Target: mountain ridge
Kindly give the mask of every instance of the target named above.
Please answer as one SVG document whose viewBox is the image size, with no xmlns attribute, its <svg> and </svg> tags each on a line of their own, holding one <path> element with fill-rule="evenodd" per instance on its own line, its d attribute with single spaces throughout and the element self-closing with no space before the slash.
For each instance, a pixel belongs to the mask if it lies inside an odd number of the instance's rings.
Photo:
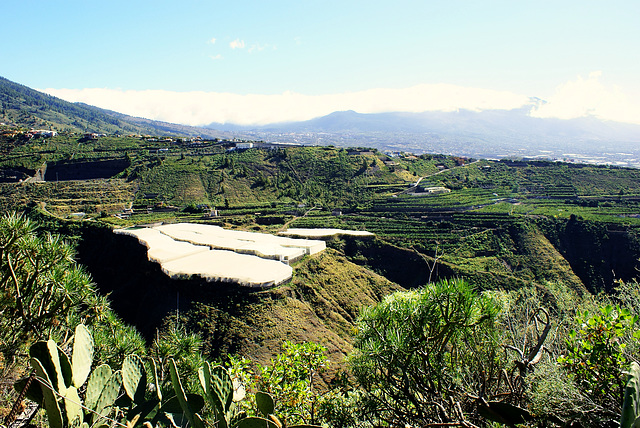
<svg viewBox="0 0 640 428">
<path fill-rule="evenodd" d="M 130 116 L 110 110 L 103 109 L 83 103 L 72 103 L 9 80 L 0 76 L 0 123 L 31 128 L 43 128 L 61 131 L 85 133 L 134 134 L 193 136 L 199 135 L 210 138 L 222 137 L 226 134 L 214 130 L 164 122 Z"/>
<path fill-rule="evenodd" d="M 604 153 L 629 152 L 631 160 L 640 157 L 640 125 L 600 120 L 594 117 L 570 119 L 539 118 L 529 115 L 531 107 L 512 110 L 488 110 L 482 111 L 460 110 L 453 112 L 424 112 L 420 113 L 398 112 L 365 114 L 350 110 L 338 112 L 301 122 L 291 122 L 250 127 L 214 123 L 206 126 L 217 129 L 248 134 L 254 139 L 277 140 L 284 142 L 346 146 L 371 146 L 381 150 L 402 151 L 417 153 L 441 153 L 482 158 L 521 157 L 545 157 L 564 159 L 569 154 L 577 154 L 581 157 L 591 158 L 600 157 Z M 607 160 L 611 163 L 626 161 L 614 156 Z"/>
<path fill-rule="evenodd" d="M 385 151 L 406 152 L 418 154 L 435 153 L 478 158 L 541 158 L 636 167 L 640 167 L 640 125 L 600 120 L 594 117 L 567 119 L 539 118 L 531 116 L 531 110 L 545 101 L 534 99 L 527 106 L 512 110 L 486 110 L 482 111 L 460 110 L 451 112 L 431 111 L 419 113 L 401 112 L 373 113 L 361 113 L 351 110 L 333 112 L 327 115 L 305 121 L 252 126 L 212 123 L 204 127 L 195 127 L 134 117 L 80 103 L 71 103 L 0 77 L 0 122 L 33 128 L 44 128 L 70 132 L 93 132 L 124 135 L 139 134 L 213 138 L 238 138 L 247 140 L 292 143 L 306 145 L 324 145 L 372 147 Z"/>
</svg>

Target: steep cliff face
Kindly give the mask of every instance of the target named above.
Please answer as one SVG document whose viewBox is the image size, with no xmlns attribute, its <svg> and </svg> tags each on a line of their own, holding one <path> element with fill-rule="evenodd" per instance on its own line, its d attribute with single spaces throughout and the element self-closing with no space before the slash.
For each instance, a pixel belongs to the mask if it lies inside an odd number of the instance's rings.
<svg viewBox="0 0 640 428">
<path fill-rule="evenodd" d="M 110 178 L 124 171 L 131 163 L 126 159 L 105 159 L 93 161 L 81 161 L 77 162 L 71 161 L 63 161 L 52 163 L 48 165 L 44 177 L 45 181 L 85 180 Z"/>
<path fill-rule="evenodd" d="M 607 224 L 584 221 L 572 216 L 570 220 L 565 222 L 548 222 L 542 226 L 546 235 L 571 266 L 572 270 L 592 293 L 612 291 L 615 280 L 620 280 L 628 281 L 638 277 L 640 270 L 640 239 L 636 230 L 612 226 Z"/>
<path fill-rule="evenodd" d="M 512 289 L 532 283 L 561 282 L 580 294 L 585 293 L 611 292 L 617 279 L 628 281 L 638 277 L 640 270 L 640 240 L 636 231 L 632 229 L 585 221 L 572 217 L 569 221 L 541 218 L 520 221 L 504 226 L 489 228 L 458 253 L 445 252 L 435 265 L 431 279 L 464 277 L 481 289 L 501 288 Z M 345 253 L 349 260 L 369 268 L 406 288 L 423 285 L 428 281 L 433 261 L 433 254 L 420 254 L 413 250 L 397 247 L 378 238 L 371 240 L 355 241 L 347 239 L 332 245 Z"/>
<path fill-rule="evenodd" d="M 345 236 L 341 239 L 335 239 L 329 242 L 327 246 L 332 246 L 347 256 L 350 261 L 368 268 L 405 288 L 413 288 L 427 283 L 429 279 L 430 267 L 428 260 L 415 251 L 393 245 L 378 238 L 366 239 L 359 239 Z"/>
</svg>

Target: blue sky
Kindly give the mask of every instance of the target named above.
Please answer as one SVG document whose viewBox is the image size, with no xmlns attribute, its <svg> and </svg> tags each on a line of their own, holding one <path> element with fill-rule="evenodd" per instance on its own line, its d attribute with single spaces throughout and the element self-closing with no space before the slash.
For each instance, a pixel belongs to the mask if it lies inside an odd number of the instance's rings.
<svg viewBox="0 0 640 428">
<path fill-rule="evenodd" d="M 514 108 L 537 96 L 549 102 L 532 114 L 563 117 L 591 114 L 607 119 L 640 122 L 640 25 L 640 0 L 602 1 L 346 1 L 134 1 L 93 1 L 7 0 L 2 5 L 0 76 L 72 101 L 78 100 L 140 116 L 193 124 L 230 121 L 253 123 L 306 118 L 336 110 L 355 109 L 364 112 L 402 110 Z"/>
</svg>

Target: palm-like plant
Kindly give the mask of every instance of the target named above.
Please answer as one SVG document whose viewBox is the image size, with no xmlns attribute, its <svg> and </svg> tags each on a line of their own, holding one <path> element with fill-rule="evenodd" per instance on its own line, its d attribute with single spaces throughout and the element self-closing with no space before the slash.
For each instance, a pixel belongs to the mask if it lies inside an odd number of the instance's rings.
<svg viewBox="0 0 640 428">
<path fill-rule="evenodd" d="M 0 319 L 0 351 L 7 357 L 11 358 L 15 351 L 33 338 L 43 338 L 67 324 L 71 315 L 82 309 L 83 305 L 95 292 L 89 275 L 74 263 L 74 251 L 61 237 L 49 234 L 37 235 L 35 223 L 21 215 L 12 213 L 0 217 L 0 305 L 3 309 Z"/>
</svg>

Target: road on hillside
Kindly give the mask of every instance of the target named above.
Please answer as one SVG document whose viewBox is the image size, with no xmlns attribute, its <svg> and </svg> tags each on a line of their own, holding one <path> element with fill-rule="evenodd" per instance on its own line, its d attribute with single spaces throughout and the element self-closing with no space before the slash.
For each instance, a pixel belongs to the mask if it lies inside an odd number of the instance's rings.
<svg viewBox="0 0 640 428">
<path fill-rule="evenodd" d="M 468 164 L 456 166 L 452 168 L 440 170 L 432 174 L 425 176 L 421 177 L 407 189 L 404 190 L 400 192 L 396 193 L 396 195 L 398 194 L 411 193 L 411 191 L 416 189 L 419 185 L 422 180 L 428 178 L 435 176 L 439 174 L 459 168 L 466 167 L 479 162 L 481 160 L 476 160 Z"/>
</svg>

